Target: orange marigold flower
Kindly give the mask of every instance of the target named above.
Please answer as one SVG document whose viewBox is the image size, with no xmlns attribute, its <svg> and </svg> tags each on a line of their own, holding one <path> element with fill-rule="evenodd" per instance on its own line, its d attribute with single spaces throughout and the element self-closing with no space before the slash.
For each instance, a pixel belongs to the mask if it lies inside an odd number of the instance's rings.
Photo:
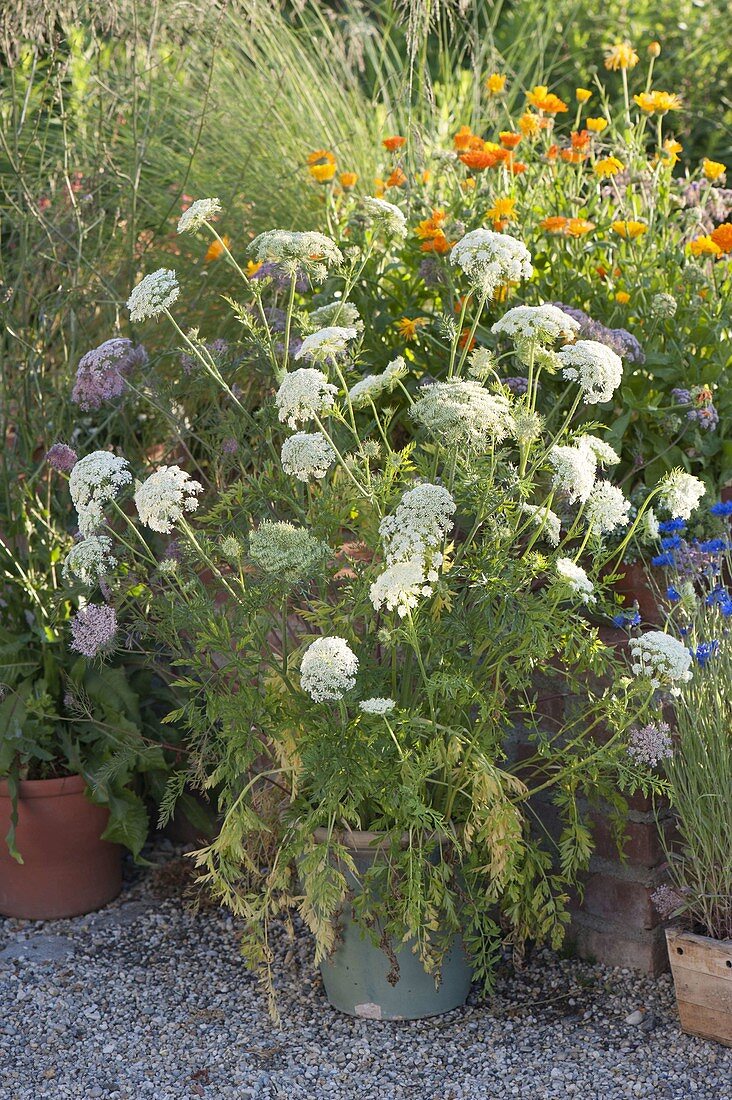
<svg viewBox="0 0 732 1100">
<path fill-rule="evenodd" d="M 562 149 L 559 154 L 562 160 L 568 163 L 577 164 L 582 163 L 586 158 L 590 154 L 573 149 Z"/>
<path fill-rule="evenodd" d="M 494 151 L 482 150 L 471 150 L 459 155 L 460 161 L 473 171 L 481 171 L 496 165 L 498 159 Z"/>
<path fill-rule="evenodd" d="M 355 185 L 358 179 L 358 175 L 354 172 L 344 172 L 340 174 L 339 181 L 344 190 L 351 190 Z"/>
<path fill-rule="evenodd" d="M 320 183 L 325 183 L 330 182 L 334 178 L 336 171 L 336 165 L 333 163 L 323 163 L 313 164 L 309 166 L 308 171 L 313 179 Z"/>
<path fill-rule="evenodd" d="M 677 94 L 660 91 L 643 92 L 633 97 L 636 104 L 646 113 L 650 114 L 655 113 L 664 114 L 671 110 L 680 110 L 682 106 L 681 98 Z"/>
<path fill-rule="evenodd" d="M 513 175 L 519 175 L 524 173 L 527 169 L 527 165 L 525 163 L 518 161 L 511 160 L 507 162 L 508 171 Z"/>
<path fill-rule="evenodd" d="M 416 339 L 418 334 L 418 328 L 429 323 L 429 319 L 425 317 L 419 317 L 412 319 L 403 317 L 396 325 L 400 335 L 403 339 L 412 341 Z"/>
<path fill-rule="evenodd" d="M 432 237 L 443 232 L 443 226 L 446 219 L 446 212 L 442 209 L 433 209 L 430 218 L 421 221 L 415 228 L 415 235 L 423 239 Z"/>
<path fill-rule="evenodd" d="M 554 143 L 548 147 L 545 155 L 548 160 L 553 160 L 557 157 L 559 152 L 559 148 L 558 144 Z"/>
<path fill-rule="evenodd" d="M 470 148 L 475 136 L 469 126 L 463 125 L 454 136 L 453 140 L 455 149 L 459 152 L 466 151 Z"/>
<path fill-rule="evenodd" d="M 247 264 L 245 270 L 245 274 L 247 278 L 251 278 L 259 271 L 262 266 L 262 262 L 257 262 L 250 260 Z"/>
<path fill-rule="evenodd" d="M 714 241 L 710 235 L 702 235 L 689 242 L 688 248 L 694 256 L 701 256 L 705 255 L 718 256 L 722 254 L 722 248 Z"/>
<path fill-rule="evenodd" d="M 622 305 L 627 304 L 630 300 L 630 294 L 625 291 L 618 291 L 615 295 L 615 299 L 618 303 Z"/>
<path fill-rule="evenodd" d="M 420 179 L 422 184 L 426 185 L 430 182 L 432 175 L 431 170 L 424 170 L 421 174 Z"/>
<path fill-rule="evenodd" d="M 391 173 L 386 182 L 386 188 L 400 187 L 406 184 L 407 180 L 407 176 L 400 167 L 396 167 Z"/>
<path fill-rule="evenodd" d="M 614 156 L 609 156 L 598 161 L 594 166 L 594 170 L 598 177 L 602 179 L 612 177 L 624 169 L 624 163 Z"/>
<path fill-rule="evenodd" d="M 611 226 L 614 232 L 625 239 L 634 240 L 644 235 L 648 231 L 648 226 L 644 223 L 632 220 L 619 220 L 613 222 Z"/>
<path fill-rule="evenodd" d="M 716 162 L 705 157 L 702 162 L 702 168 L 704 176 L 709 180 L 714 182 L 722 178 L 726 173 L 726 166 L 720 162 Z"/>
<path fill-rule="evenodd" d="M 589 118 L 589 116 L 586 120 L 587 129 L 593 133 L 601 133 L 608 127 L 608 120 L 603 117 L 595 117 Z"/>
<path fill-rule="evenodd" d="M 711 239 L 723 252 L 727 253 L 732 252 L 732 223 L 726 222 L 716 227 L 710 234 Z"/>
<path fill-rule="evenodd" d="M 389 151 L 395 151 L 402 147 L 406 142 L 406 137 L 395 135 L 386 138 L 382 141 L 382 145 Z"/>
<path fill-rule="evenodd" d="M 579 131 L 573 131 L 571 134 L 571 144 L 574 149 L 585 150 L 589 148 L 591 139 L 589 131 L 586 129 Z"/>
<path fill-rule="evenodd" d="M 632 69 L 639 61 L 639 55 L 636 53 L 631 44 L 627 42 L 617 43 L 606 52 L 604 64 L 606 69 L 613 71 L 621 69 Z"/>
<path fill-rule="evenodd" d="M 545 124 L 545 120 L 541 119 L 538 115 L 526 110 L 519 119 L 518 124 L 522 134 L 526 137 L 533 137 L 538 135 Z"/>
<path fill-rule="evenodd" d="M 506 76 L 497 73 L 493 73 L 486 79 L 486 88 L 491 95 L 498 95 L 504 91 L 506 83 Z"/>
<path fill-rule="evenodd" d="M 593 93 L 590 89 L 582 88 L 577 87 L 575 91 L 575 98 L 578 103 L 583 104 L 589 101 Z"/>
<path fill-rule="evenodd" d="M 449 241 L 445 235 L 441 230 L 430 239 L 424 240 L 419 249 L 424 252 L 433 252 L 439 254 L 443 254 L 450 250 L 453 246 L 454 242 Z"/>
<path fill-rule="evenodd" d="M 595 228 L 595 224 L 585 218 L 573 217 L 568 220 L 564 231 L 566 235 L 574 238 L 578 238 L 585 235 L 590 232 Z"/>
<path fill-rule="evenodd" d="M 220 241 L 217 239 L 212 240 L 208 247 L 204 257 L 204 262 L 209 263 L 218 259 L 224 253 L 225 249 L 228 249 L 231 242 L 230 238 L 225 234 Z"/>
<path fill-rule="evenodd" d="M 522 135 L 511 131 L 503 131 L 499 133 L 500 141 L 504 148 L 512 150 L 515 149 L 522 139 Z"/>
<path fill-rule="evenodd" d="M 554 114 L 568 111 L 567 105 L 559 97 L 554 94 L 549 92 L 547 86 L 537 85 L 531 92 L 527 93 L 527 101 L 538 110 L 547 113 Z"/>
<path fill-rule="evenodd" d="M 320 150 L 316 150 L 310 153 L 307 158 L 308 165 L 314 165 L 327 164 L 336 165 L 336 157 L 331 151 L 322 149 Z"/>
<path fill-rule="evenodd" d="M 541 228 L 550 233 L 558 233 L 563 232 L 567 224 L 567 218 L 562 216 L 548 216 L 539 223 Z"/>
</svg>

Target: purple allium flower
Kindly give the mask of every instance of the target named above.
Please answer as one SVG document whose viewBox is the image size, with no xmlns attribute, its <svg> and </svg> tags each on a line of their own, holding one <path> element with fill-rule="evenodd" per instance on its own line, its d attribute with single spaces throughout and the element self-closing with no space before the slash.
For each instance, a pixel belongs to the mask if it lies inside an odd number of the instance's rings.
<svg viewBox="0 0 732 1100">
<path fill-rule="evenodd" d="M 609 347 L 625 360 L 630 363 L 640 365 L 645 362 L 645 353 L 635 336 L 624 328 L 611 329 L 599 322 L 592 319 L 587 313 L 580 309 L 566 305 L 561 302 L 550 303 L 559 308 L 580 324 L 579 338 L 594 340 Z"/>
<path fill-rule="evenodd" d="M 72 400 L 86 411 L 99 409 L 104 402 L 121 396 L 124 391 L 124 379 L 134 368 L 144 365 L 147 361 L 147 353 L 142 345 L 134 346 L 131 340 L 121 337 L 111 339 L 85 354 L 80 360 L 72 393 Z"/>
<path fill-rule="evenodd" d="M 528 389 L 528 378 L 524 376 L 513 376 L 504 378 L 503 383 L 514 395 L 520 396 L 526 393 Z"/>
<path fill-rule="evenodd" d="M 70 647 L 90 659 L 109 650 L 117 632 L 117 622 L 115 610 L 107 605 L 87 604 L 79 610 L 71 622 L 72 643 Z"/>
<path fill-rule="evenodd" d="M 667 920 L 673 916 L 681 908 L 685 907 L 686 902 L 682 894 L 673 888 L 666 885 L 660 885 L 651 895 L 651 901 L 659 914 L 663 920 Z"/>
<path fill-rule="evenodd" d="M 71 472 L 78 459 L 77 453 L 68 445 L 60 443 L 55 443 L 47 452 L 45 458 L 51 467 L 60 472 Z"/>
<path fill-rule="evenodd" d="M 641 728 L 633 728 L 629 733 L 628 754 L 638 763 L 654 766 L 661 760 L 672 756 L 672 743 L 668 724 L 664 722 L 651 723 Z"/>
</svg>

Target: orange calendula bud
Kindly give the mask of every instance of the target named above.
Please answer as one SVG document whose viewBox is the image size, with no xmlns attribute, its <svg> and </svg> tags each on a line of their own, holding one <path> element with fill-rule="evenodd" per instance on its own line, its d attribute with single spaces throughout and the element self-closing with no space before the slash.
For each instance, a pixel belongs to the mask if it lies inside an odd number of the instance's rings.
<svg viewBox="0 0 732 1100">
<path fill-rule="evenodd" d="M 386 188 L 399 187 L 405 185 L 407 181 L 407 177 L 401 168 L 397 167 L 392 172 L 386 182 Z"/>
<path fill-rule="evenodd" d="M 502 131 L 499 135 L 500 141 L 504 148 L 512 150 L 515 149 L 522 139 L 522 135 L 511 131 Z"/>
<path fill-rule="evenodd" d="M 649 44 L 647 52 L 649 56 L 654 59 L 660 56 L 661 52 L 661 45 L 658 41 L 654 41 Z"/>
</svg>

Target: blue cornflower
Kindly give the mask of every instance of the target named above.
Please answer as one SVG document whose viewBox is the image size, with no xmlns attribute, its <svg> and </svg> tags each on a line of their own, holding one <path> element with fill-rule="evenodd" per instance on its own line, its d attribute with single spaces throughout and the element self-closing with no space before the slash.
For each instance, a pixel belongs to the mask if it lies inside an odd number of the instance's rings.
<svg viewBox="0 0 732 1100">
<path fill-rule="evenodd" d="M 658 525 L 659 532 L 665 534 L 683 531 L 686 529 L 686 522 L 682 519 L 678 518 L 674 518 L 670 520 L 661 522 Z"/>
<path fill-rule="evenodd" d="M 681 595 L 677 589 L 673 586 L 669 586 L 666 593 L 667 599 L 672 602 L 675 603 L 681 600 Z"/>
<path fill-rule="evenodd" d="M 732 501 L 721 501 L 714 504 L 709 510 L 711 514 L 726 517 L 732 515 Z"/>
<path fill-rule="evenodd" d="M 612 620 L 613 624 L 620 628 L 625 628 L 635 626 L 641 623 L 641 616 L 636 608 L 631 611 L 622 611 L 614 616 Z"/>
<path fill-rule="evenodd" d="M 667 552 L 654 556 L 651 560 L 651 564 L 654 566 L 674 566 L 674 557 L 672 553 Z"/>
<path fill-rule="evenodd" d="M 709 540 L 699 543 L 699 548 L 702 552 L 709 553 L 722 553 L 727 547 L 725 540 L 717 538 Z"/>
<path fill-rule="evenodd" d="M 712 640 L 698 644 L 696 651 L 693 655 L 696 659 L 700 667 L 704 668 L 712 657 L 719 649 L 719 640 Z"/>
<path fill-rule="evenodd" d="M 663 550 L 669 550 L 679 548 L 681 544 L 681 539 L 679 535 L 672 535 L 672 536 L 661 539 L 660 543 Z"/>
</svg>

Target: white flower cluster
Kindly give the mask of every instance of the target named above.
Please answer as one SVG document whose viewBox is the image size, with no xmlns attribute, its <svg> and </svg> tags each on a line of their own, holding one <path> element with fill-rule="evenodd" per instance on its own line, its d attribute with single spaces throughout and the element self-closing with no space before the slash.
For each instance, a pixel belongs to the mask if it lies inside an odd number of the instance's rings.
<svg viewBox="0 0 732 1100">
<path fill-rule="evenodd" d="M 308 322 L 313 331 L 335 325 L 341 325 L 354 328 L 360 333 L 364 327 L 357 308 L 353 303 L 337 299 L 317 308 L 309 314 Z"/>
<path fill-rule="evenodd" d="M 138 322 L 157 315 L 169 307 L 178 299 L 180 291 L 175 270 L 161 268 L 156 271 L 145 276 L 133 289 L 127 301 L 131 321 Z"/>
<path fill-rule="evenodd" d="M 600 534 L 613 532 L 616 528 L 628 526 L 631 504 L 618 487 L 606 481 L 598 481 L 592 491 L 587 501 L 585 513 L 589 527 L 594 531 Z"/>
<path fill-rule="evenodd" d="M 375 715 L 385 715 L 390 713 L 395 709 L 396 705 L 395 701 L 391 698 L 379 697 L 371 697 L 360 702 L 359 706 L 362 712 Z"/>
<path fill-rule="evenodd" d="M 489 393 L 477 380 L 450 379 L 430 385 L 413 406 L 410 415 L 434 436 L 447 444 L 461 444 L 484 448 L 489 441 L 498 444 L 514 430 L 514 423 L 509 400 L 503 395 Z"/>
<path fill-rule="evenodd" d="M 513 340 L 546 344 L 554 343 L 559 340 L 569 341 L 574 339 L 580 329 L 579 323 L 560 309 L 550 304 L 543 304 L 538 306 L 519 306 L 509 309 L 492 327 L 491 331 L 497 335 L 504 335 Z"/>
<path fill-rule="evenodd" d="M 320 432 L 312 433 L 296 432 L 284 442 L 281 449 L 281 461 L 284 472 L 295 477 L 301 481 L 306 482 L 311 478 L 324 479 L 336 455 L 329 441 Z"/>
<path fill-rule="evenodd" d="M 304 652 L 301 662 L 301 686 L 315 702 L 339 700 L 355 685 L 359 664 L 358 659 L 342 637 L 322 637 L 315 640 Z"/>
<path fill-rule="evenodd" d="M 610 465 L 617 465 L 620 461 L 620 457 L 614 449 L 604 440 L 589 434 L 585 434 L 577 439 L 577 446 L 590 448 L 595 457 L 596 463 L 603 468 Z"/>
<path fill-rule="evenodd" d="M 292 428 L 333 407 L 334 397 L 338 391 L 337 387 L 329 382 L 324 372 L 316 368 L 299 368 L 284 375 L 276 396 L 279 420 L 287 423 Z"/>
<path fill-rule="evenodd" d="M 688 519 L 696 508 L 706 492 L 706 487 L 702 481 L 680 469 L 675 469 L 666 476 L 660 486 L 659 498 L 660 502 L 674 518 Z"/>
<path fill-rule="evenodd" d="M 384 371 L 378 375 L 367 375 L 354 384 L 349 393 L 349 398 L 354 408 L 361 408 L 378 399 L 381 395 L 392 391 L 399 380 L 406 375 L 407 369 L 404 358 L 400 356 L 388 363 Z"/>
<path fill-rule="evenodd" d="M 380 574 L 370 587 L 370 598 L 375 609 L 379 610 L 383 607 L 390 611 L 396 610 L 402 618 L 418 605 L 420 598 L 427 597 L 433 593 L 430 581 L 437 579 L 437 570 L 432 568 L 425 573 L 424 561 L 418 559 L 392 563 Z"/>
<path fill-rule="evenodd" d="M 679 694 L 678 683 L 688 682 L 692 677 L 691 667 L 693 658 L 685 645 L 677 639 L 661 631 L 650 631 L 636 638 L 631 638 L 629 643 L 632 662 L 631 669 L 636 676 L 649 676 L 652 687 L 669 686 L 672 694 Z"/>
<path fill-rule="evenodd" d="M 328 546 L 305 529 L 286 522 L 264 520 L 249 535 L 249 556 L 262 571 L 272 576 L 279 577 L 293 583 L 303 578 L 311 576 L 329 554 Z"/>
<path fill-rule="evenodd" d="M 66 583 L 71 583 L 76 579 L 89 588 L 110 573 L 114 567 L 115 560 L 112 554 L 112 539 L 103 535 L 90 535 L 74 545 L 66 557 L 62 567 L 62 575 Z"/>
<path fill-rule="evenodd" d="M 387 232 L 395 236 L 404 236 L 407 231 L 406 217 L 399 207 L 385 200 L 374 197 L 366 197 L 362 200 L 364 209 L 371 220 L 383 227 Z"/>
<path fill-rule="evenodd" d="M 565 493 L 571 504 L 578 501 L 584 503 L 589 497 L 595 485 L 597 459 L 593 449 L 578 442 L 577 446 L 558 445 L 551 448 L 548 459 L 554 470 L 552 484 L 555 490 Z"/>
<path fill-rule="evenodd" d="M 568 588 L 576 595 L 580 597 L 587 603 L 595 603 L 594 587 L 587 574 L 583 568 L 577 565 L 569 558 L 559 558 L 555 561 L 557 578 L 562 585 Z"/>
<path fill-rule="evenodd" d="M 78 515 L 79 529 L 84 536 L 91 535 L 104 519 L 104 505 L 115 498 L 122 487 L 130 483 L 132 478 L 127 461 L 107 451 L 100 450 L 91 453 L 78 461 L 71 471 L 69 478 L 69 491 Z"/>
<path fill-rule="evenodd" d="M 559 516 L 546 506 L 538 506 L 522 502 L 521 511 L 531 516 L 536 526 L 541 529 L 541 534 L 549 544 L 555 547 L 559 544 L 561 532 L 561 521 Z"/>
<path fill-rule="evenodd" d="M 301 346 L 295 355 L 295 359 L 308 359 L 314 361 L 334 360 L 338 355 L 346 351 L 348 342 L 356 338 L 358 334 L 355 327 L 328 326 L 309 335 L 304 338 Z"/>
<path fill-rule="evenodd" d="M 221 204 L 219 198 L 207 198 L 194 201 L 182 214 L 178 222 L 177 229 L 178 234 L 195 230 L 213 217 L 221 212 Z"/>
<path fill-rule="evenodd" d="M 326 235 L 313 231 L 304 231 L 270 230 L 260 234 L 251 242 L 250 249 L 258 262 L 317 264 L 327 267 L 340 267 L 343 262 L 343 255 L 335 243 Z"/>
<path fill-rule="evenodd" d="M 198 506 L 197 495 L 204 489 L 201 484 L 190 478 L 189 474 L 176 465 L 162 465 L 142 483 L 137 482 L 134 497 L 135 502 L 141 522 L 153 530 L 162 533 L 169 533 L 186 512 L 194 511 Z"/>
<path fill-rule="evenodd" d="M 491 296 L 498 287 L 509 282 L 519 283 L 533 274 L 531 255 L 523 243 L 510 235 L 481 228 L 468 233 L 453 246 L 450 255 L 451 263 L 460 267 L 474 287 L 481 292 Z"/>
<path fill-rule="evenodd" d="M 585 404 L 595 404 L 609 401 L 622 380 L 623 367 L 621 358 L 611 349 L 605 345 L 591 340 L 581 340 L 573 344 L 566 345 L 559 350 L 558 356 L 563 366 L 563 377 L 568 380 L 578 382 L 583 392 Z"/>
</svg>

